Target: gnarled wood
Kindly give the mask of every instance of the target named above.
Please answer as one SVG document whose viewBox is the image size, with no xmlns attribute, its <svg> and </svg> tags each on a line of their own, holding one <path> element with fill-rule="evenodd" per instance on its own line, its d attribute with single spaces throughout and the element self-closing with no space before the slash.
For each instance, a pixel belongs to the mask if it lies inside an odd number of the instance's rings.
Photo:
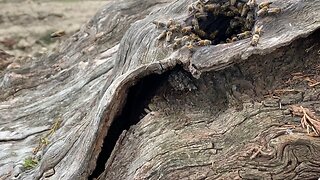
<svg viewBox="0 0 320 180">
<path fill-rule="evenodd" d="M 282 13 L 276 16 L 258 19 L 265 27 L 258 47 L 250 47 L 248 39 L 232 43 L 200 48 L 193 54 L 186 48 L 173 51 L 155 39 L 160 31 L 151 23 L 154 19 L 167 21 L 170 17 L 181 21 L 188 17 L 186 9 L 191 0 L 160 0 L 152 1 L 126 0 L 111 3 L 98 12 L 95 17 L 76 34 L 61 45 L 57 51 L 39 59 L 16 59 L 1 72 L 0 105 L 1 130 L 0 135 L 0 177 L 11 179 L 39 179 L 44 176 L 53 179 L 85 179 L 93 172 L 104 139 L 113 121 L 122 113 L 122 109 L 125 105 L 129 88 L 145 77 L 151 74 L 162 74 L 180 64 L 185 70 L 173 69 L 172 73 L 184 74 L 184 70 L 191 72 L 198 80 L 192 78 L 185 74 L 175 83 L 169 74 L 168 83 L 161 85 L 149 104 L 150 112 L 127 131 L 123 133 L 106 165 L 106 169 L 99 179 L 177 179 L 188 178 L 192 179 L 237 178 L 295 179 L 319 177 L 319 139 L 308 135 L 287 112 L 288 105 L 297 103 L 318 110 L 318 86 L 310 88 L 303 82 L 291 84 L 287 82 L 291 73 L 302 72 L 306 74 L 317 74 L 317 60 L 320 47 L 318 33 L 320 14 L 320 2 L 309 0 L 274 1 L 274 4 L 282 8 Z M 33 150 L 41 160 L 38 165 L 30 170 L 25 170 L 22 165 L 27 157 L 33 156 Z M 279 94 L 277 99 L 263 97 L 267 90 L 290 88 L 297 90 L 292 93 Z M 176 91 L 175 84 L 189 85 L 191 91 Z M 103 144 L 108 147 L 108 141 Z"/>
</svg>

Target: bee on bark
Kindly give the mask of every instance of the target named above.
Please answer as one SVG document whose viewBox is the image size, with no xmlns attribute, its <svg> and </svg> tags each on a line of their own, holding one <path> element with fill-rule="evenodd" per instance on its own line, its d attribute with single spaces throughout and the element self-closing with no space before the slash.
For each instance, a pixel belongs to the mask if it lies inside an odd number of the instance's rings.
<svg viewBox="0 0 320 180">
<path fill-rule="evenodd" d="M 191 23 L 193 26 L 193 27 L 195 30 L 199 30 L 200 29 L 198 20 L 199 19 L 193 18 L 191 22 Z"/>
<path fill-rule="evenodd" d="M 232 37 L 231 42 L 234 42 L 239 40 L 236 36 L 234 37 Z"/>
<path fill-rule="evenodd" d="M 193 42 L 192 41 L 188 41 L 186 44 L 186 46 L 189 50 L 193 50 L 194 49 Z"/>
<path fill-rule="evenodd" d="M 222 5 L 221 5 L 220 9 L 223 11 L 227 10 L 230 5 L 230 2 L 228 1 L 226 2 Z"/>
<path fill-rule="evenodd" d="M 249 43 L 253 46 L 257 46 L 257 45 L 259 41 L 263 26 L 259 26 L 261 27 L 256 26 L 254 32 L 254 34 L 251 40 L 251 43 Z"/>
<path fill-rule="evenodd" d="M 190 36 L 186 35 L 182 37 L 182 41 L 185 43 L 190 40 L 191 40 Z"/>
<path fill-rule="evenodd" d="M 268 12 L 268 7 L 266 6 L 257 11 L 257 15 L 258 17 L 265 16 Z"/>
<path fill-rule="evenodd" d="M 210 0 L 198 0 L 203 4 L 207 4 Z"/>
<path fill-rule="evenodd" d="M 153 24 L 155 24 L 157 28 L 162 28 L 166 27 L 166 23 L 159 21 L 152 21 Z"/>
<path fill-rule="evenodd" d="M 253 12 L 248 12 L 247 14 L 246 21 L 249 21 L 247 22 L 253 23 L 254 21 L 254 16 Z"/>
<path fill-rule="evenodd" d="M 274 15 L 275 14 L 279 14 L 281 12 L 281 8 L 276 7 L 274 8 L 269 8 L 267 14 Z"/>
<path fill-rule="evenodd" d="M 213 3 L 215 4 L 208 4 L 204 6 L 205 11 L 212 12 L 213 12 L 220 9 L 221 5 L 220 7 L 220 4 Z"/>
<path fill-rule="evenodd" d="M 206 46 L 211 45 L 212 42 L 210 40 L 204 39 L 206 40 L 201 40 L 196 43 L 198 46 Z"/>
<path fill-rule="evenodd" d="M 186 34 L 191 33 L 191 32 L 193 28 L 192 26 L 185 26 L 187 27 L 183 27 L 181 30 L 182 33 Z"/>
<path fill-rule="evenodd" d="M 265 1 L 267 2 L 263 2 L 258 5 L 259 9 L 261 9 L 265 7 L 269 8 L 270 6 L 273 2 L 271 2 Z"/>
<path fill-rule="evenodd" d="M 172 34 L 174 34 L 170 31 L 169 30 L 166 34 L 166 42 L 170 42 L 171 40 Z"/>
<path fill-rule="evenodd" d="M 244 39 L 250 37 L 251 33 L 250 31 L 246 31 L 237 35 L 238 39 Z"/>
<path fill-rule="evenodd" d="M 195 12 L 195 8 L 194 8 L 193 4 L 191 4 L 188 6 L 188 10 L 189 14 L 193 14 L 191 13 Z"/>
<path fill-rule="evenodd" d="M 198 19 L 202 19 L 206 20 L 208 15 L 207 13 L 201 12 L 197 12 L 199 13 L 195 13 L 194 16 L 194 17 Z"/>
<path fill-rule="evenodd" d="M 165 38 L 167 34 L 167 30 L 164 30 L 164 32 L 163 30 L 157 38 L 157 40 L 161 40 Z"/>
<path fill-rule="evenodd" d="M 251 40 L 251 43 L 249 43 L 253 46 L 257 46 L 258 42 L 259 42 L 260 36 L 259 34 L 254 34 Z"/>
<path fill-rule="evenodd" d="M 182 39 L 183 40 L 182 38 L 174 38 L 174 43 L 172 47 L 174 48 L 172 49 L 177 49 L 178 48 L 182 45 L 183 45 Z"/>
<path fill-rule="evenodd" d="M 166 23 L 166 27 L 169 28 L 171 28 L 169 27 L 175 25 L 175 23 L 173 19 L 168 19 L 170 20 Z"/>
<path fill-rule="evenodd" d="M 262 31 L 263 25 L 259 26 L 255 26 L 254 33 L 255 34 L 256 34 L 260 35 Z"/>
<path fill-rule="evenodd" d="M 176 24 L 172 25 L 168 28 L 169 30 L 170 31 L 175 32 L 179 32 L 181 29 L 181 25 L 179 24 Z"/>
<path fill-rule="evenodd" d="M 249 6 L 246 4 L 244 4 L 241 11 L 241 17 L 242 17 L 246 16 L 248 11 L 249 11 Z"/>
<path fill-rule="evenodd" d="M 256 0 L 248 0 L 247 5 L 247 7 L 248 5 L 250 9 L 252 9 L 257 5 Z"/>
</svg>

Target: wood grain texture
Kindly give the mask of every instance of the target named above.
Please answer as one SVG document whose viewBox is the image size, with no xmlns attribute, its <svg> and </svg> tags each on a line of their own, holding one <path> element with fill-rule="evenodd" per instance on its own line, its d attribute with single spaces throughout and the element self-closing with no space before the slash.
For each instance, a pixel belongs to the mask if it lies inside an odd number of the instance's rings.
<svg viewBox="0 0 320 180">
<path fill-rule="evenodd" d="M 283 115 L 283 108 L 264 106 L 261 102 L 262 89 L 282 86 L 271 81 L 277 78 L 283 83 L 283 71 L 304 70 L 302 59 L 314 66 L 318 63 L 311 60 L 318 55 L 303 53 L 314 44 L 314 53 L 318 52 L 317 35 L 308 36 L 320 27 L 320 2 L 308 0 L 273 1 L 284 10 L 278 15 L 257 20 L 265 26 L 259 45 L 255 47 L 249 46 L 249 40 L 242 40 L 235 43 L 200 48 L 193 55 L 185 47 L 174 52 L 155 39 L 160 32 L 151 22 L 155 20 L 167 20 L 171 18 L 184 21 L 188 15 L 186 9 L 191 0 L 154 0 L 150 1 L 132 0 L 113 1 L 100 10 L 81 30 L 59 46 L 57 51 L 37 59 L 15 59 L 0 70 L 0 157 L 0 177 L 6 179 L 40 179 L 54 169 L 54 173 L 48 179 L 86 179 L 93 171 L 104 138 L 112 122 L 124 106 L 128 89 L 145 76 L 155 73 L 159 74 L 174 68 L 178 63 L 200 80 L 194 80 L 198 90 L 183 94 L 169 90 L 157 95 L 169 97 L 170 103 L 163 99 L 154 102 L 158 108 L 146 116 L 135 126 L 123 135 L 122 141 L 118 143 L 117 152 L 107 164 L 105 171 L 99 179 L 188 179 L 240 178 L 293 179 L 319 177 L 319 139 L 307 136 L 300 127 L 290 134 L 282 119 L 288 117 Z M 49 144 L 36 153 L 42 159 L 36 168 L 25 172 L 22 167 L 24 159 L 32 155 L 33 149 L 38 146 L 40 137 L 47 135 L 56 121 L 61 121 L 61 127 L 48 136 Z M 317 109 L 316 93 L 311 91 L 307 100 L 307 91 L 302 98 L 282 98 L 284 102 L 302 102 Z M 243 77 L 234 76 L 234 66 L 240 67 Z M 291 64 L 289 59 L 300 49 L 299 58 Z M 269 74 L 268 69 L 283 67 L 267 78 L 262 78 Z M 264 63 L 265 67 L 257 63 Z M 237 109 L 240 104 L 242 110 Z"/>
</svg>

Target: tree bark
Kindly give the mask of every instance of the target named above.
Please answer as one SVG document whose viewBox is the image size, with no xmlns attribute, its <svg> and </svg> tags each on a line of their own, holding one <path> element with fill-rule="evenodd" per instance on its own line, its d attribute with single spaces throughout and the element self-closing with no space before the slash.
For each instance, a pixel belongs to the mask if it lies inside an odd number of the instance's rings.
<svg viewBox="0 0 320 180">
<path fill-rule="evenodd" d="M 155 20 L 166 21 L 171 18 L 182 21 L 188 18 L 187 6 L 192 0 L 155 0 L 149 1 L 133 0 L 111 1 L 94 16 L 81 30 L 59 46 L 57 51 L 37 59 L 11 59 L 4 55 L 0 70 L 0 147 L 2 151 L 0 155 L 0 177 L 4 179 L 85 179 L 89 178 L 107 179 L 312 179 L 320 177 L 320 137 L 311 137 L 300 125 L 300 118 L 291 115 L 289 106 L 296 104 L 313 110 L 315 114 L 319 113 L 319 87 L 316 83 L 320 80 L 319 74 L 320 38 L 319 34 L 320 20 L 320 2 L 311 0 L 295 0 L 285 1 L 275 0 L 273 4 L 281 8 L 282 12 L 278 15 L 257 19 L 264 27 L 258 46 L 254 47 L 250 46 L 250 38 L 231 43 L 200 47 L 194 53 L 183 47 L 177 50 L 172 50 L 156 39 L 160 32 L 151 21 Z M 110 155 L 105 155 L 107 147 L 113 149 Z M 38 161 L 25 166 L 28 159 Z M 111 141 L 118 140 L 114 145 Z"/>
</svg>

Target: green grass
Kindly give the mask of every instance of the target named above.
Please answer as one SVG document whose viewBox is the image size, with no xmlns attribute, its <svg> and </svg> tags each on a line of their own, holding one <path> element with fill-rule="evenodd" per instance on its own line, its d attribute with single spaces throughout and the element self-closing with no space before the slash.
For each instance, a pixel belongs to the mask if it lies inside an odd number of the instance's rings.
<svg viewBox="0 0 320 180">
<path fill-rule="evenodd" d="M 24 168 L 28 170 L 31 169 L 35 168 L 39 162 L 36 158 L 29 157 L 25 159 L 23 165 Z"/>
</svg>

